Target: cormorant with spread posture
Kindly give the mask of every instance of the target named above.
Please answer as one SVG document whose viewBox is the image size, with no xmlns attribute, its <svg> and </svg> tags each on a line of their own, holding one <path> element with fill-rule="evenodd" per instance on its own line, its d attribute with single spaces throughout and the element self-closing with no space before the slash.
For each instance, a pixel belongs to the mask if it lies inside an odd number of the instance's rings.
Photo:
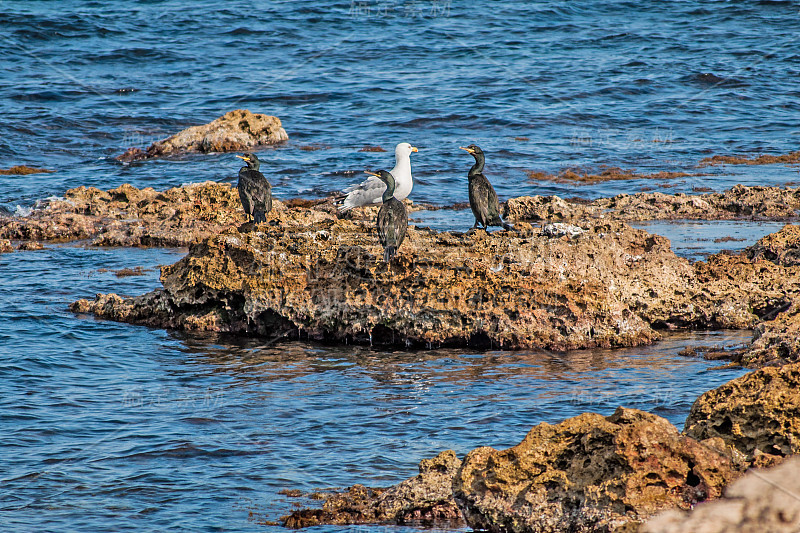
<svg viewBox="0 0 800 533">
<path fill-rule="evenodd" d="M 376 204 L 380 204 L 386 186 L 379 180 L 374 175 L 360 184 L 351 185 L 343 191 L 343 196 L 336 200 L 340 203 L 339 210 L 344 212 L 354 207 Z M 411 192 L 413 185 L 411 170 L 410 153 L 419 152 L 417 148 L 412 146 L 408 143 L 401 143 L 396 146 L 395 154 L 396 162 L 395 166 L 390 172 L 394 179 L 396 184 L 394 196 L 399 200 L 405 199 Z"/>
<path fill-rule="evenodd" d="M 491 184 L 483 173 L 485 162 L 485 157 L 480 147 L 472 143 L 467 147 L 459 147 L 474 156 L 476 163 L 470 168 L 468 176 L 469 184 L 468 188 L 470 205 L 475 217 L 475 224 L 472 229 L 477 229 L 479 222 L 486 231 L 489 226 L 501 226 L 506 230 L 513 230 L 513 226 L 502 220 L 497 195 Z"/>
<path fill-rule="evenodd" d="M 235 156 L 245 160 L 246 166 L 241 168 L 238 175 L 238 190 L 241 201 L 248 218 L 252 217 L 255 223 L 266 222 L 266 215 L 272 208 L 272 203 L 271 186 L 265 177 L 259 170 L 260 163 L 258 158 L 252 152 Z"/>
<path fill-rule="evenodd" d="M 387 185 L 382 196 L 383 203 L 378 213 L 377 220 L 377 228 L 380 242 L 384 248 L 384 261 L 389 262 L 405 238 L 408 222 L 408 215 L 404 204 L 394 196 L 395 192 L 395 181 L 393 175 L 385 170 L 381 170 L 377 173 L 366 172 L 372 176 L 376 177 Z"/>
</svg>

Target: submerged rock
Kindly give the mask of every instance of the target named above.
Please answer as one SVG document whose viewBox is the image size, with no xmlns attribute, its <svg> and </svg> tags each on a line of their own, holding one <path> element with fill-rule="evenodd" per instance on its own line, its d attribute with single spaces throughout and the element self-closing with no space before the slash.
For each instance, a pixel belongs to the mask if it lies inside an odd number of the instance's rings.
<svg viewBox="0 0 800 533">
<path fill-rule="evenodd" d="M 282 519 L 284 526 L 291 528 L 297 528 L 327 524 L 343 525 L 348 524 L 436 524 L 447 523 L 452 526 L 462 523 L 461 514 L 452 497 L 452 479 L 461 462 L 451 449 L 440 453 L 436 458 L 420 461 L 418 475 L 386 489 L 369 488 L 362 485 L 355 485 L 344 492 L 331 495 L 326 498 L 321 509 L 300 509 Z"/>
<path fill-rule="evenodd" d="M 288 136 L 282 126 L 281 121 L 277 117 L 261 114 L 254 114 L 247 110 L 233 110 L 208 124 L 190 127 L 172 136 L 154 143 L 145 150 L 132 147 L 115 159 L 122 161 L 130 161 L 175 155 L 183 153 L 199 152 L 203 153 L 214 152 L 246 151 L 259 146 L 273 144 L 288 140 Z"/>
<path fill-rule="evenodd" d="M 487 447 L 475 449 L 466 456 L 453 481 L 454 497 L 470 527 L 487 531 L 532 532 L 570 531 L 575 532 L 612 531 L 629 523 L 639 522 L 665 509 L 676 508 L 687 509 L 698 502 L 718 497 L 726 484 L 739 475 L 717 441 L 702 443 L 682 435 L 665 419 L 639 410 L 619 408 L 612 416 L 606 417 L 596 414 L 583 414 L 556 425 L 543 423 L 534 427 L 519 445 L 502 451 Z"/>
<path fill-rule="evenodd" d="M 725 490 L 725 497 L 717 501 L 700 504 L 689 513 L 673 510 L 660 514 L 652 519 L 640 529 L 640 533 L 754 533 L 759 532 L 782 533 L 796 533 L 800 528 L 800 458 L 793 458 L 772 469 L 752 471 L 736 481 Z"/>
<path fill-rule="evenodd" d="M 738 451 L 748 464 L 769 465 L 787 456 L 800 453 L 800 363 L 776 367 L 767 367 L 733 380 L 700 396 L 693 405 L 685 424 L 685 434 L 697 439 L 720 438 L 729 446 Z"/>
</svg>

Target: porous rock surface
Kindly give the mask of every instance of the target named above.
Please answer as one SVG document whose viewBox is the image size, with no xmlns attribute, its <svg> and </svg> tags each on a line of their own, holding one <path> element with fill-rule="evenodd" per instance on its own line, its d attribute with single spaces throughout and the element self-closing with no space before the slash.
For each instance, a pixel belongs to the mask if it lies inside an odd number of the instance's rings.
<svg viewBox="0 0 800 533">
<path fill-rule="evenodd" d="M 446 450 L 434 458 L 420 461 L 418 475 L 388 488 L 371 488 L 356 484 L 343 492 L 327 496 L 321 508 L 297 510 L 282 519 L 283 524 L 291 529 L 326 524 L 338 525 L 371 523 L 382 524 L 399 524 L 416 523 L 435 524 L 445 522 L 452 526 L 462 523 L 461 514 L 452 497 L 452 479 L 461 462 L 452 450 Z"/>
<path fill-rule="evenodd" d="M 88 236 L 100 232 L 93 242 L 101 244 L 192 244 L 188 257 L 162 270 L 163 289 L 130 300 L 106 294 L 74 303 L 73 310 L 151 326 L 349 342 L 430 345 L 488 345 L 506 348 L 537 347 L 560 349 L 640 345 L 659 339 L 660 328 L 704 327 L 748 328 L 758 323 L 760 318 L 786 306 L 800 290 L 796 269 L 760 258 L 719 254 L 704 262 L 690 263 L 671 252 L 668 240 L 613 220 L 587 219 L 566 234 L 547 232 L 519 222 L 518 231 L 464 234 L 412 228 L 395 261 L 385 264 L 372 221 L 339 219 L 330 205 L 273 209 L 267 224 L 239 226 L 244 216 L 229 185 L 206 184 L 159 193 L 125 187 L 123 191 L 81 191 L 90 198 L 65 216 Z M 17 223 L 3 226 L 0 237 L 14 237 L 25 229 L 33 239 L 55 226 Z M 128 225 L 122 219 L 133 212 L 139 221 L 152 214 L 152 222 Z M 84 218 L 98 208 L 105 217 Z M 131 200 L 125 205 L 114 202 L 122 195 Z M 173 201 L 184 194 L 192 199 Z"/>
<path fill-rule="evenodd" d="M 610 531 L 642 521 L 660 511 L 671 508 L 687 509 L 698 502 L 718 497 L 728 483 L 739 475 L 718 440 L 702 443 L 680 434 L 674 426 L 661 417 L 633 409 L 618 408 L 610 417 L 586 413 L 554 425 L 543 423 L 534 427 L 520 444 L 506 450 L 484 447 L 473 450 L 465 457 L 453 483 L 454 497 L 470 527 L 480 530 L 518 532 L 585 532 Z"/>
<path fill-rule="evenodd" d="M 688 513 L 677 510 L 666 511 L 653 518 L 640 528 L 640 533 L 793 533 L 800 531 L 800 458 L 791 458 L 775 468 L 752 471 L 743 476 L 726 489 L 724 498 L 711 502 L 701 504 Z"/>
<path fill-rule="evenodd" d="M 516 232 L 437 232 L 412 227 L 396 261 L 384 264 L 374 228 L 374 208 L 364 208 L 362 218 L 340 219 L 331 203 L 275 201 L 268 224 L 246 224 L 236 189 L 227 184 L 208 182 L 159 191 L 123 185 L 108 191 L 84 187 L 67 191 L 64 198 L 43 201 L 26 217 L 0 216 L 0 239 L 47 242 L 82 239 L 99 246 L 193 246 L 188 257 L 162 271 L 163 289 L 131 300 L 108 294 L 74 304 L 75 310 L 157 327 L 249 333 L 336 341 L 550 348 L 560 349 L 644 344 L 659 338 L 658 330 L 680 328 L 753 328 L 763 320 L 762 344 L 791 358 L 793 337 L 778 327 L 795 315 L 785 312 L 800 294 L 800 266 L 793 260 L 798 228 L 790 225 L 739 255 L 719 254 L 692 264 L 674 255 L 667 239 L 630 227 L 609 214 L 574 218 L 567 224 L 552 223 L 540 228 L 518 221 Z M 552 197 L 536 197 L 537 212 L 558 220 L 587 207 Z M 767 359 L 753 356 L 742 363 L 757 366 Z"/>
<path fill-rule="evenodd" d="M 529 220 L 571 221 L 589 217 L 594 218 L 603 216 L 620 220 L 636 221 L 662 219 L 669 220 L 692 219 L 718 220 L 739 219 L 775 219 L 796 218 L 800 209 L 800 188 L 754 187 L 738 185 L 723 193 L 712 193 L 699 195 L 651 193 L 624 194 L 609 198 L 600 198 L 590 202 L 569 202 L 556 197 L 523 197 L 510 199 L 506 204 L 505 215 L 513 220 Z"/>
<path fill-rule="evenodd" d="M 174 188 L 161 192 L 151 188 L 138 189 L 126 183 L 107 192 L 91 187 L 80 187 L 66 191 L 64 198 L 41 202 L 27 217 L 0 216 L 0 238 L 57 242 L 76 240 L 90 240 L 92 245 L 115 246 L 165 246 L 180 247 L 199 242 L 224 228 L 237 226 L 246 220 L 236 189 L 229 184 L 206 182 Z M 274 209 L 280 210 L 285 208 L 276 200 Z"/>
<path fill-rule="evenodd" d="M 779 367 L 765 367 L 733 380 L 700 396 L 693 405 L 685 424 L 685 434 L 697 439 L 720 438 L 729 446 L 743 455 L 748 464 L 771 465 L 786 456 L 800 454 L 800 362 Z"/>
<path fill-rule="evenodd" d="M 174 135 L 152 144 L 145 150 L 133 146 L 115 159 L 125 162 L 195 152 L 217 152 L 243 151 L 288 140 L 288 136 L 283 128 L 279 118 L 268 115 L 252 113 L 248 110 L 239 110 L 231 111 L 207 124 L 187 128 Z"/>
</svg>

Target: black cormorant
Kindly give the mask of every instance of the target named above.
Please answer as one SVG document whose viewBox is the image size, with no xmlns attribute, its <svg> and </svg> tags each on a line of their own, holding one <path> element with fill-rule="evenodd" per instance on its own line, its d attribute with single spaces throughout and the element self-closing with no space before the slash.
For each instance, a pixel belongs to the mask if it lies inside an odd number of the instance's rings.
<svg viewBox="0 0 800 533">
<path fill-rule="evenodd" d="M 235 156 L 245 160 L 246 166 L 241 168 L 238 175 L 238 185 L 239 195 L 244 209 L 248 217 L 253 217 L 254 223 L 266 222 L 266 214 L 272 209 L 272 203 L 271 186 L 265 177 L 259 170 L 260 163 L 257 157 L 251 153 Z"/>
<path fill-rule="evenodd" d="M 366 172 L 378 178 L 387 185 L 382 198 L 383 203 L 378 213 L 377 220 L 377 228 L 380 242 L 384 248 L 384 261 L 389 262 L 403 242 L 407 231 L 408 219 L 407 212 L 404 203 L 394 197 L 395 187 L 395 181 L 391 173 L 382 170 L 377 173 Z"/>
<path fill-rule="evenodd" d="M 481 148 L 473 143 L 467 147 L 459 147 L 474 156 L 476 163 L 470 168 L 468 176 L 469 184 L 468 188 L 470 205 L 475 217 L 475 224 L 472 229 L 477 229 L 479 222 L 486 231 L 489 226 L 501 226 L 506 230 L 513 230 L 513 226 L 502 220 L 497 195 L 493 187 L 483 173 L 485 158 Z"/>
</svg>

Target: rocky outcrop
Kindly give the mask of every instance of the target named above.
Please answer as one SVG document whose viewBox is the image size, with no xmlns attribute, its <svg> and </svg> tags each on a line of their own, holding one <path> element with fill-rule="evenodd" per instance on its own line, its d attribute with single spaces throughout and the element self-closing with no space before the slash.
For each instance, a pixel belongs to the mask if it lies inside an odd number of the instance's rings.
<svg viewBox="0 0 800 533">
<path fill-rule="evenodd" d="M 67 191 L 64 198 L 42 202 L 26 217 L 0 216 L 0 239 L 47 242 L 82 239 L 105 246 L 193 246 L 188 257 L 163 271 L 163 290 L 134 300 L 105 296 L 75 304 L 75 310 L 153 326 L 310 338 L 334 341 L 545 348 L 562 349 L 643 344 L 657 339 L 662 328 L 753 328 L 765 320 L 754 348 L 761 343 L 769 354 L 742 360 L 745 364 L 792 360 L 791 313 L 784 313 L 800 295 L 800 267 L 793 260 L 798 228 L 790 225 L 739 255 L 719 254 L 692 264 L 671 252 L 668 239 L 629 227 L 590 206 L 547 196 L 509 201 L 509 205 L 531 207 L 539 216 L 572 222 L 545 224 L 541 229 L 519 221 L 515 232 L 441 232 L 412 227 L 397 260 L 388 265 L 382 262 L 373 223 L 375 208 L 364 208 L 359 216 L 341 220 L 330 202 L 275 202 L 267 224 L 247 225 L 235 187 L 211 182 L 158 191 L 124 185 L 108 191 L 83 187 Z"/>
<path fill-rule="evenodd" d="M 694 403 L 685 424 L 685 434 L 697 439 L 719 438 L 742 455 L 747 464 L 770 465 L 786 456 L 800 453 L 800 362 L 776 368 L 772 367 L 760 369 L 730 382 L 701 396 Z"/>
<path fill-rule="evenodd" d="M 0 216 L 0 238 L 60 242 L 87 238 L 93 245 L 114 246 L 185 246 L 198 242 L 227 228 L 238 226 L 246 220 L 236 189 L 229 184 L 207 182 L 179 187 L 160 192 L 151 188 L 139 189 L 126 184 L 108 191 L 85 187 L 68 190 L 63 198 L 43 202 L 27 217 Z M 274 209 L 283 210 L 283 206 L 276 200 Z"/>
<path fill-rule="evenodd" d="M 651 193 L 624 194 L 609 198 L 601 198 L 588 203 L 567 202 L 556 197 L 523 197 L 510 199 L 506 205 L 505 215 L 514 220 L 559 220 L 568 221 L 601 216 L 622 220 L 636 221 L 662 219 L 668 220 L 691 219 L 716 220 L 744 219 L 776 219 L 797 218 L 800 207 L 800 188 L 752 187 L 737 185 L 723 193 L 712 193 L 699 195 Z"/>
<path fill-rule="evenodd" d="M 682 435 L 665 419 L 638 410 L 620 408 L 610 417 L 586 413 L 555 425 L 543 423 L 534 427 L 519 445 L 502 451 L 487 447 L 475 449 L 466 456 L 453 481 L 454 497 L 470 527 L 487 531 L 532 532 L 570 531 L 575 532 L 612 531 L 626 524 L 639 522 L 662 510 L 676 507 L 687 509 L 698 502 L 718 497 L 726 485 L 738 475 L 717 440 L 703 443 Z"/>
<path fill-rule="evenodd" d="M 197 152 L 203 153 L 214 152 L 245 151 L 258 147 L 288 140 L 288 136 L 282 126 L 281 121 L 277 117 L 261 114 L 254 114 L 247 110 L 234 110 L 207 124 L 188 128 L 163 140 L 155 142 L 145 150 L 133 146 L 115 159 L 125 162 Z"/>
<path fill-rule="evenodd" d="M 388 489 L 370 489 L 358 484 L 343 493 L 328 496 L 321 509 L 302 509 L 283 519 L 290 528 L 324 524 L 435 522 L 457 518 L 457 506 L 470 528 L 501 532 L 628 532 L 639 531 L 642 522 L 650 520 L 641 530 L 666 533 L 676 531 L 773 531 L 768 524 L 776 523 L 775 531 L 792 531 L 800 517 L 800 488 L 784 480 L 798 478 L 798 459 L 788 459 L 790 466 L 746 475 L 743 481 L 732 484 L 747 468 L 775 466 L 800 448 L 800 363 L 779 368 L 766 368 L 734 380 L 700 397 L 693 407 L 683 434 L 665 419 L 649 413 L 620 407 L 609 418 L 588 412 L 555 425 L 544 423 L 534 426 L 521 443 L 504 451 L 482 446 L 470 452 L 460 463 L 451 450 L 420 464 L 420 475 Z M 720 497 L 723 493 L 727 496 L 717 504 L 696 505 Z M 793 497 L 787 500 L 772 489 Z M 768 491 L 759 479 L 773 486 Z"/>
<path fill-rule="evenodd" d="M 6 169 L 0 169 L 0 175 L 26 175 L 40 173 L 51 173 L 55 172 L 54 170 L 32 167 L 25 165 L 16 165 Z"/>
<path fill-rule="evenodd" d="M 661 514 L 652 519 L 640 529 L 640 533 L 757 533 L 761 532 L 780 533 L 795 533 L 800 530 L 800 458 L 793 458 L 772 469 L 752 471 L 736 481 L 726 489 L 724 498 L 699 505 L 689 513 L 673 510 Z"/>
<path fill-rule="evenodd" d="M 188 257 L 162 270 L 163 289 L 133 300 L 101 295 L 93 302 L 84 300 L 74 304 L 74 310 L 154 326 L 305 338 L 341 342 L 496 346 L 504 348 L 540 347 L 560 349 L 638 345 L 654 341 L 662 328 L 747 328 L 786 306 L 800 291 L 800 269 L 757 258 L 721 254 L 693 265 L 671 252 L 668 240 L 611 220 L 587 219 L 578 225 L 550 224 L 541 229 L 520 222 L 515 232 L 442 233 L 412 227 L 397 259 L 388 265 L 383 260 L 371 219 L 339 219 L 330 205 L 277 206 L 270 215 L 269 225 L 238 227 L 244 216 L 232 189 L 228 185 L 206 184 L 159 193 L 126 187 L 106 193 L 96 190 L 78 190 L 67 199 L 80 207 L 66 213 L 69 231 L 80 229 L 100 244 L 193 244 Z M 42 238 L 31 222 L 5 225 L 0 235 L 19 238 L 22 228 L 29 230 L 28 236 Z M 133 214 L 139 221 L 153 217 L 137 226 L 124 221 Z M 42 233 L 58 226 L 44 223 Z"/>
<path fill-rule="evenodd" d="M 386 264 L 372 227 L 359 221 L 342 220 L 327 212 L 302 207 L 270 214 L 276 225 L 259 225 L 258 231 L 246 232 L 231 229 L 192 247 L 187 257 L 162 271 L 163 290 L 143 298 L 123 301 L 101 297 L 94 302 L 78 302 L 76 309 L 118 319 L 132 309 L 137 309 L 125 318 L 147 324 L 163 315 L 171 317 L 168 324 L 192 330 L 200 325 L 215 330 L 318 339 L 331 341 L 457 345 L 490 343 L 502 347 L 545 346 L 565 349 L 590 346 L 634 345 L 651 342 L 660 336 L 629 307 L 642 292 L 673 296 L 673 284 L 692 272 L 687 262 L 673 256 L 665 239 L 615 223 L 594 225 L 575 238 L 548 238 L 526 224 L 514 234 L 457 234 L 411 229 L 396 261 Z"/>
<path fill-rule="evenodd" d="M 420 461 L 418 475 L 386 489 L 378 489 L 355 485 L 344 492 L 328 495 L 320 509 L 301 509 L 282 519 L 283 524 L 291 529 L 326 524 L 342 525 L 347 524 L 447 524 L 453 526 L 462 524 L 461 514 L 452 497 L 452 479 L 461 462 L 451 449 L 440 453 L 436 458 Z"/>
</svg>

